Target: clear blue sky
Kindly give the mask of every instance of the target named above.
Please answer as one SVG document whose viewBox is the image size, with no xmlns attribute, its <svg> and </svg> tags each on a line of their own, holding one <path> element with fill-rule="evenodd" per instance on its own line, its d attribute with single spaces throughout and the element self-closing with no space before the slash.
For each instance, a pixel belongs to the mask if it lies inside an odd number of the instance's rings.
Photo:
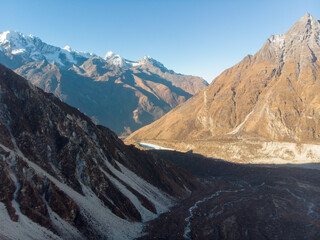
<svg viewBox="0 0 320 240">
<path fill-rule="evenodd" d="M 167 67 L 181 73 L 201 76 L 210 82 L 216 76 L 239 61 L 248 54 L 254 54 L 271 34 L 283 33 L 308 11 L 316 18 L 320 18 L 320 0 L 256 0 L 252 1 L 228 0 L 118 0 L 111 1 L 104 0 L 55 0 L 51 1 L 41 0 L 0 0 L 1 4 L 0 25 L 0 31 L 15 30 L 40 37 L 45 42 L 62 47 L 69 44 L 73 49 L 92 52 L 102 56 L 109 50 L 113 51 L 130 60 L 137 60 L 145 55 L 149 55 L 163 63 Z"/>
</svg>

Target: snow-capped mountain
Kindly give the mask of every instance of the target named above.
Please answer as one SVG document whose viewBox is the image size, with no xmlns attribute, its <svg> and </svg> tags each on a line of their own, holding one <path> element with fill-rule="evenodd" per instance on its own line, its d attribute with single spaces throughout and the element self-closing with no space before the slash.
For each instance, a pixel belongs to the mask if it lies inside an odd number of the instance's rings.
<svg viewBox="0 0 320 240">
<path fill-rule="evenodd" d="M 28 62 L 33 61 L 39 62 L 45 60 L 51 64 L 56 64 L 62 67 L 69 67 L 73 65 L 81 65 L 85 60 L 98 55 L 91 53 L 74 50 L 69 46 L 67 45 L 63 48 L 58 47 L 45 43 L 39 38 L 32 35 L 25 35 L 22 33 L 15 31 L 7 31 L 0 33 L 0 51 L 4 53 L 8 56 L 19 56 Z M 141 67 L 145 65 L 153 65 L 160 68 L 165 71 L 169 71 L 163 64 L 154 59 L 149 56 L 145 56 L 137 61 L 132 61 L 124 58 L 119 55 L 112 52 L 113 51 L 108 51 L 106 55 L 102 59 L 111 65 L 117 66 L 126 69 L 134 67 Z"/>
<path fill-rule="evenodd" d="M 160 62 L 156 60 L 149 56 L 143 56 L 140 60 L 136 61 L 132 61 L 124 58 L 119 55 L 116 54 L 111 51 L 109 51 L 103 58 L 105 61 L 112 65 L 118 66 L 122 68 L 132 68 L 134 67 L 139 68 L 143 68 L 152 67 L 150 66 L 156 67 L 162 70 L 162 72 L 167 72 L 174 73 L 174 71 L 170 70 L 169 70 Z"/>
<path fill-rule="evenodd" d="M 103 58 L 91 53 L 75 51 L 69 46 L 62 48 L 53 46 L 44 42 L 40 39 L 31 35 L 27 36 L 19 32 L 7 31 L 0 34 L 0 63 L 10 68 L 30 81 L 37 86 L 48 92 L 54 93 L 57 97 L 71 105 L 78 108 L 101 124 L 109 127 L 120 135 L 126 135 L 139 128 L 156 120 L 174 107 L 183 102 L 207 85 L 205 81 L 198 77 L 184 75 L 175 73 L 153 58 L 146 56 L 137 61 L 131 61 L 109 51 Z"/>
<path fill-rule="evenodd" d="M 111 51 L 108 51 L 106 55 L 102 58 L 111 65 L 119 66 L 119 67 L 128 69 L 129 68 L 137 66 L 141 65 L 140 64 L 136 62 L 128 60 L 124 58 L 119 55 L 116 54 Z"/>
<path fill-rule="evenodd" d="M 81 64 L 87 59 L 96 55 L 85 52 L 81 52 L 73 50 L 68 46 L 61 48 L 50 45 L 45 43 L 39 38 L 32 35 L 27 36 L 21 33 L 14 31 L 6 31 L 1 33 L 0 34 L 0 50 L 8 56 L 18 56 L 22 58 L 27 61 L 41 61 L 45 60 L 50 63 L 54 63 L 63 66 L 67 67 L 73 64 Z"/>
<path fill-rule="evenodd" d="M 156 67 L 160 69 L 164 72 L 166 72 L 175 73 L 171 70 L 168 70 L 162 63 L 156 60 L 149 56 L 145 56 L 137 62 L 139 66 L 152 66 Z"/>
</svg>

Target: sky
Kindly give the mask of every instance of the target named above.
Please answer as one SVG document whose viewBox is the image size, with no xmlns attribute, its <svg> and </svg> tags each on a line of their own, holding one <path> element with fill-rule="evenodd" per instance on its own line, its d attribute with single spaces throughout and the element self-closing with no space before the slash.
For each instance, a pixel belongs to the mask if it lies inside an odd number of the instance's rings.
<svg viewBox="0 0 320 240">
<path fill-rule="evenodd" d="M 247 55 L 257 52 L 270 35 L 284 33 L 300 18 L 308 12 L 316 18 L 320 19 L 320 0 L 314 0 L 241 0 L 116 0 L 112 1 L 104 0 L 56 0 L 52 1 L 42 0 L 0 0 L 0 31 L 13 30 L 21 32 L 28 35 L 32 34 L 40 38 L 45 42 L 60 47 L 67 45 L 76 50 L 92 52 L 103 57 L 109 50 L 129 60 L 137 60 L 148 55 L 163 63 L 166 67 L 179 73 L 200 76 L 209 82 L 226 69 L 234 65 Z"/>
</svg>

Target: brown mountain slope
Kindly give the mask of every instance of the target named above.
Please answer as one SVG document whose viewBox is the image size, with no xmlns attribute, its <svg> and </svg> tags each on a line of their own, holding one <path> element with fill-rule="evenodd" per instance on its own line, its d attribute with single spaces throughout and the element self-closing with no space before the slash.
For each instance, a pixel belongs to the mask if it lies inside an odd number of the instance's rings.
<svg viewBox="0 0 320 240">
<path fill-rule="evenodd" d="M 320 136 L 320 37 L 320 22 L 307 13 L 284 35 L 271 36 L 254 56 L 247 56 L 240 63 L 225 71 L 219 76 L 206 88 L 185 103 L 172 110 L 159 120 L 137 131 L 128 137 L 127 141 L 135 141 L 141 139 L 178 140 L 214 139 L 218 137 L 252 137 L 264 140 L 270 140 L 304 142 L 319 142 Z"/>
</svg>

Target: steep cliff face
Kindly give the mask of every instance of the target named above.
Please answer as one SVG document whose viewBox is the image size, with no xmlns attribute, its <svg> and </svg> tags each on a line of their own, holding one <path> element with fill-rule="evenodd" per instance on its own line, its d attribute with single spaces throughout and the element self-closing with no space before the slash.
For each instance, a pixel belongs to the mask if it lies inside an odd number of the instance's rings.
<svg viewBox="0 0 320 240">
<path fill-rule="evenodd" d="M 254 56 L 247 56 L 238 64 L 225 71 L 219 76 L 206 88 L 183 104 L 174 109 L 159 120 L 133 133 L 127 140 L 148 139 L 180 140 L 211 139 L 218 137 L 257 138 L 263 140 L 269 140 L 303 142 L 319 142 L 320 138 L 320 64 L 319 60 L 320 54 L 320 22 L 314 18 L 310 14 L 306 14 L 283 35 L 271 36 Z"/>
<path fill-rule="evenodd" d="M 130 146 L 125 146 L 112 131 L 102 126 L 97 126 L 86 116 L 75 109 L 62 102 L 53 95 L 44 92 L 10 70 L 0 65 L 0 177 L 1 181 L 0 192 L 0 222 L 6 222 L 5 226 L 0 225 L 0 237 L 41 239 L 48 238 L 54 239 L 67 238 L 84 239 L 82 238 L 99 239 L 107 238 L 116 239 L 130 239 L 139 235 L 142 229 L 142 222 L 155 218 L 160 213 L 167 211 L 169 207 L 173 205 L 177 199 L 187 196 L 195 187 L 196 181 L 193 177 L 169 162 L 154 157 Z"/>
</svg>

